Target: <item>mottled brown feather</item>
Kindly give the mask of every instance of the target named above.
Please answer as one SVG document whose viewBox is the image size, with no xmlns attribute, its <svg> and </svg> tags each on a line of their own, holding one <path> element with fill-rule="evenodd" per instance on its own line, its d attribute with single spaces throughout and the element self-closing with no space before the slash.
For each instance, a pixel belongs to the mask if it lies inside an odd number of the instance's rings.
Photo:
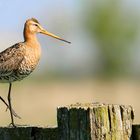
<svg viewBox="0 0 140 140">
<path fill-rule="evenodd" d="M 23 51 L 24 52 L 22 47 L 22 43 L 18 43 L 8 48 L 2 52 L 0 54 L 0 77 L 2 76 L 6 76 L 10 75 L 12 71 L 17 69 L 18 65 L 20 64 L 24 57 Z"/>
</svg>

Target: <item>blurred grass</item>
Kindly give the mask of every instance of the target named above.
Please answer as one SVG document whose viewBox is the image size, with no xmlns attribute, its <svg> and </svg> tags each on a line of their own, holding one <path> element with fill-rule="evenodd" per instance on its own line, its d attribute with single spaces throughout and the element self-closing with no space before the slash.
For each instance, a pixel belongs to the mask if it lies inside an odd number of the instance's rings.
<svg viewBox="0 0 140 140">
<path fill-rule="evenodd" d="M 101 67 L 99 68 L 98 75 L 103 76 L 110 77 L 123 76 L 125 75 L 130 76 L 130 73 L 129 68 L 131 64 L 130 64 L 132 47 L 139 32 L 138 29 L 138 25 L 139 21 L 136 16 L 135 16 L 128 10 L 130 9 L 126 9 L 124 10 L 124 6 L 122 6 L 122 1 L 118 0 L 119 1 L 113 0 L 106 0 L 101 2 L 101 1 L 96 0 L 92 2 L 91 2 L 89 6 L 90 7 L 87 11 L 86 15 L 87 15 L 85 22 L 85 26 L 93 39 L 93 41 L 97 43 L 97 46 L 99 50 L 100 54 L 99 60 L 97 60 Z M 127 14 L 126 15 L 125 11 L 126 10 Z"/>
</svg>

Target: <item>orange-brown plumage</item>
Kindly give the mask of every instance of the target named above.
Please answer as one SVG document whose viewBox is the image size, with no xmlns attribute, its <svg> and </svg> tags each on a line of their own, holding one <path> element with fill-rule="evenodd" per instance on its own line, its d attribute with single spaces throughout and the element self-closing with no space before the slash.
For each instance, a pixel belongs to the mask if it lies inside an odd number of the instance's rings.
<svg viewBox="0 0 140 140">
<path fill-rule="evenodd" d="M 32 18 L 27 20 L 24 27 L 24 42 L 21 42 L 14 45 L 8 48 L 2 52 L 0 54 L 0 82 L 5 82 L 9 83 L 8 101 L 9 105 L 4 102 L 6 104 L 10 111 L 11 119 L 12 122 L 10 123 L 14 126 L 13 114 L 14 115 L 16 116 L 14 111 L 12 110 L 10 97 L 11 89 L 12 82 L 16 81 L 21 80 L 30 74 L 36 67 L 39 61 L 41 54 L 41 50 L 40 45 L 37 39 L 36 35 L 37 33 L 41 33 L 55 38 L 63 41 L 69 43 L 71 42 L 69 42 L 51 33 L 50 33 L 44 29 L 43 28 L 36 19 Z M 2 97 L 0 97 L 0 98 L 3 101 Z"/>
</svg>

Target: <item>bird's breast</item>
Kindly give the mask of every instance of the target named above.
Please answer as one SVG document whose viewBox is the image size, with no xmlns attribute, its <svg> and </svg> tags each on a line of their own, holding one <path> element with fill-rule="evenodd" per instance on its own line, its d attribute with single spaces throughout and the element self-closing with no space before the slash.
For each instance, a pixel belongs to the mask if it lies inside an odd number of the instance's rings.
<svg viewBox="0 0 140 140">
<path fill-rule="evenodd" d="M 25 54 L 23 59 L 19 67 L 19 69 L 20 73 L 24 75 L 24 74 L 28 74 L 27 75 L 31 73 L 36 67 L 40 59 L 41 54 L 41 50 L 39 45 L 38 47 L 34 48 L 32 47 L 26 48 Z"/>
</svg>

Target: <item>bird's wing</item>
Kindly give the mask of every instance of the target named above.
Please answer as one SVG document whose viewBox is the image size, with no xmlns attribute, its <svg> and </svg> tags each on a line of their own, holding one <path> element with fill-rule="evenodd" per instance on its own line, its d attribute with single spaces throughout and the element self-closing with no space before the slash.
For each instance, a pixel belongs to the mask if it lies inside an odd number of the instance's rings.
<svg viewBox="0 0 140 140">
<path fill-rule="evenodd" d="M 19 44 L 16 44 L 8 48 L 2 52 L 0 54 L 0 76 L 5 76 L 9 75 L 15 70 L 16 70 L 21 61 L 22 61 L 24 57 L 23 46 L 22 48 L 23 44 L 21 43 L 17 43 Z"/>
</svg>

